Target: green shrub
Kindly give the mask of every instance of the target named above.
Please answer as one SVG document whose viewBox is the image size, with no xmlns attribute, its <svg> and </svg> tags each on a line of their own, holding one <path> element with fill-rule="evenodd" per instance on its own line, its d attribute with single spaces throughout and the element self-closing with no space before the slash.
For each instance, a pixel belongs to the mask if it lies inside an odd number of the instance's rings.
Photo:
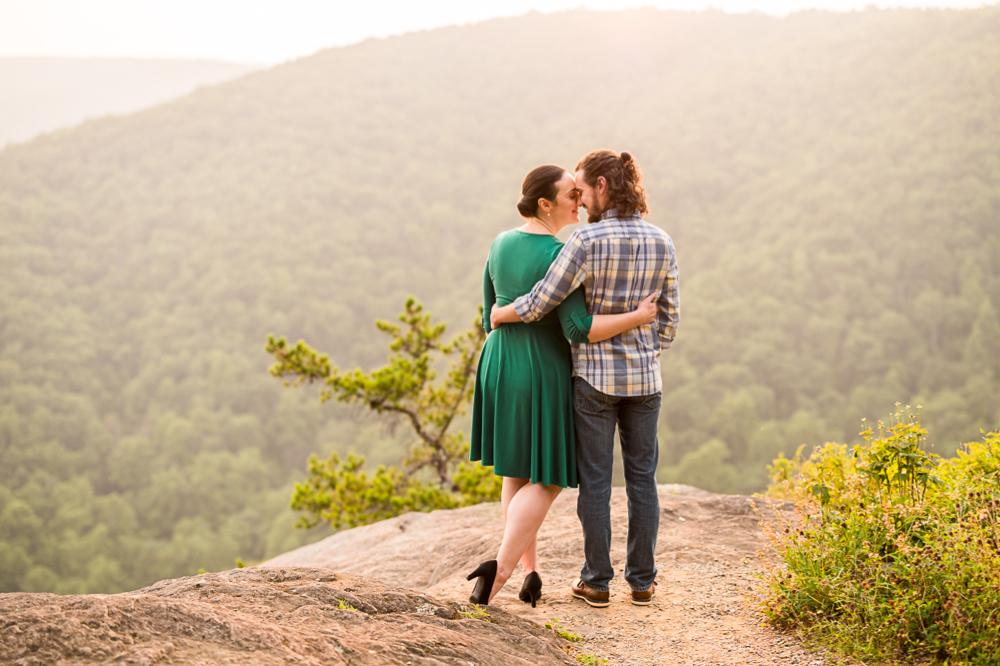
<svg viewBox="0 0 1000 666">
<path fill-rule="evenodd" d="M 982 441 L 963 445 L 955 458 L 944 460 L 926 451 L 926 432 L 907 407 L 887 426 L 879 422 L 877 437 L 869 430 L 861 433 L 866 442 L 849 452 L 843 445 L 825 444 L 803 461 L 800 451 L 793 461 L 779 457 L 770 467 L 772 482 L 768 496 L 796 501 L 795 517 L 762 522 L 771 547 L 760 554 L 764 563 L 764 586 L 759 602 L 767 619 L 778 626 L 793 628 L 837 650 L 865 659 L 896 661 L 928 660 L 939 663 L 1000 664 L 1000 483 L 1000 433 L 986 434 Z"/>
</svg>

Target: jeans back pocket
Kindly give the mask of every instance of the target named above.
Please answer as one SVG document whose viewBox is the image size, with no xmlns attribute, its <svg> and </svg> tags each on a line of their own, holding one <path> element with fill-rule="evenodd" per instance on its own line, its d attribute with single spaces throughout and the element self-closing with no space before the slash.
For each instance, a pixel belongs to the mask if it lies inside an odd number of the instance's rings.
<svg viewBox="0 0 1000 666">
<path fill-rule="evenodd" d="M 607 405 L 606 395 L 594 388 L 587 382 L 581 378 L 575 376 L 574 381 L 574 398 L 576 407 L 582 411 L 590 413 L 598 413 L 604 410 Z"/>
</svg>

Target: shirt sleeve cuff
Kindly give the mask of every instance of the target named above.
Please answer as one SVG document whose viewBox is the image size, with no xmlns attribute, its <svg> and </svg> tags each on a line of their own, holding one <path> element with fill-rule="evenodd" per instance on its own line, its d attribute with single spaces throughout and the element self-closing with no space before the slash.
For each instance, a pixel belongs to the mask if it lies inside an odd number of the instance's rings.
<svg viewBox="0 0 1000 666">
<path fill-rule="evenodd" d="M 514 303 L 515 312 L 524 323 L 532 323 L 538 319 L 531 310 L 529 294 L 525 294 L 515 300 Z"/>
</svg>

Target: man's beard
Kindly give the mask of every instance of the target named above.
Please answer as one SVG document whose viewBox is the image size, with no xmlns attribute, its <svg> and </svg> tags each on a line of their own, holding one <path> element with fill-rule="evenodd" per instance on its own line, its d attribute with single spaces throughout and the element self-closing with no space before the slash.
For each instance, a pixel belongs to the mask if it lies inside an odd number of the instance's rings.
<svg viewBox="0 0 1000 666">
<path fill-rule="evenodd" d="M 601 220 L 601 217 L 604 211 L 599 209 L 596 205 L 594 207 L 588 206 L 587 209 L 588 219 L 588 223 L 595 223 Z"/>
</svg>

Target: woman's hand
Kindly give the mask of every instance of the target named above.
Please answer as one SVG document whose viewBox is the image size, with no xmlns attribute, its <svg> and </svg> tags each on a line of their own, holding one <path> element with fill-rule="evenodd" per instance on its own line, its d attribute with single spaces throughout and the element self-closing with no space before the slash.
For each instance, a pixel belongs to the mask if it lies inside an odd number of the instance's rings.
<svg viewBox="0 0 1000 666">
<path fill-rule="evenodd" d="M 656 303 L 657 293 L 654 293 L 642 300 L 634 312 L 638 319 L 640 325 L 650 324 L 656 321 L 658 310 Z"/>
<path fill-rule="evenodd" d="M 521 320 L 515 310 L 513 303 L 500 307 L 494 303 L 491 310 L 490 317 L 490 321 L 491 329 L 497 329 L 501 324 L 508 323 L 519 323 Z"/>
<path fill-rule="evenodd" d="M 658 294 L 654 293 L 641 301 L 635 310 L 613 315 L 605 315 L 597 314 L 593 315 L 592 323 L 588 337 L 589 342 L 594 343 L 603 341 L 635 328 L 656 322 L 658 309 L 656 303 Z"/>
</svg>

